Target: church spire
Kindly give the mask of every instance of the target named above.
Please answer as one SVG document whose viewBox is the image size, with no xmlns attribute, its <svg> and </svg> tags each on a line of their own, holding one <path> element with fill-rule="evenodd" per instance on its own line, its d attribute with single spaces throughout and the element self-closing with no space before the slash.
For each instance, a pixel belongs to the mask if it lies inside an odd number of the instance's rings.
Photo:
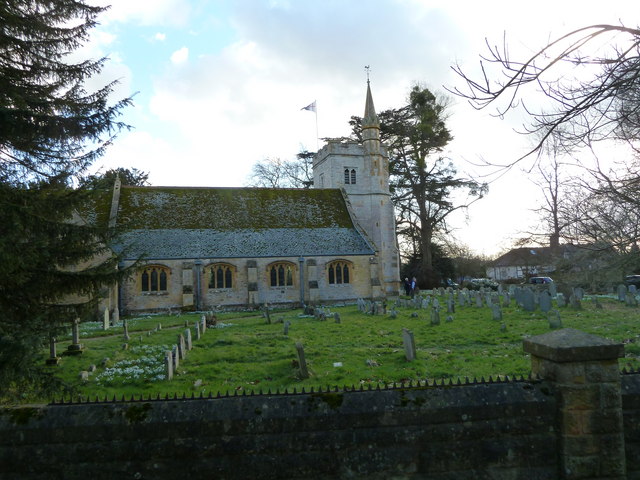
<svg viewBox="0 0 640 480">
<path fill-rule="evenodd" d="M 362 137 L 363 145 L 369 153 L 380 153 L 380 123 L 375 110 L 373 99 L 371 91 L 369 78 L 367 78 L 367 89 L 364 115 L 361 126 L 362 130 Z M 367 65 L 367 76 L 369 75 L 369 70 Z"/>
<path fill-rule="evenodd" d="M 367 89 L 365 109 L 362 125 L 363 127 L 368 126 L 375 126 L 379 127 L 379 121 L 375 109 L 371 91 L 369 78 L 367 80 Z"/>
</svg>

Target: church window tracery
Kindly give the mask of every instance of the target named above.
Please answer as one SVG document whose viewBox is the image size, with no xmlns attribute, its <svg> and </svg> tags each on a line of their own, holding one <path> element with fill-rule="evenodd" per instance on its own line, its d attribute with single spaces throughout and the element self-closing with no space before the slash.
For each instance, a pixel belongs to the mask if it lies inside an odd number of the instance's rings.
<svg viewBox="0 0 640 480">
<path fill-rule="evenodd" d="M 329 284 L 349 284 L 351 279 L 352 263 L 342 260 L 329 263 L 327 269 L 328 280 Z"/>
<path fill-rule="evenodd" d="M 268 267 L 268 271 L 270 286 L 274 287 L 293 286 L 293 282 L 294 270 L 295 266 L 293 264 L 284 262 L 280 262 L 271 265 Z"/>
<path fill-rule="evenodd" d="M 140 275 L 140 284 L 142 292 L 166 292 L 168 288 L 168 280 L 170 271 L 168 267 L 157 265 L 150 265 L 141 270 Z"/>
<path fill-rule="evenodd" d="M 233 265 L 222 263 L 218 263 L 210 266 L 205 270 L 208 274 L 208 289 L 229 289 L 233 288 L 236 269 Z"/>
</svg>

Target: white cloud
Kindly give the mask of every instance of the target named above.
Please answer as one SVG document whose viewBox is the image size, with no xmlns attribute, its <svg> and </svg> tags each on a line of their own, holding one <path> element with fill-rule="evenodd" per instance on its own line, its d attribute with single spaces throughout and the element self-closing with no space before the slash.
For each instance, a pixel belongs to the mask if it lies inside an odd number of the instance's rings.
<svg viewBox="0 0 640 480">
<path fill-rule="evenodd" d="M 186 47 L 182 47 L 182 48 L 176 51 L 172 54 L 170 58 L 171 62 L 175 65 L 183 64 L 187 62 L 189 57 L 189 49 Z"/>
<path fill-rule="evenodd" d="M 158 32 L 154 36 L 154 40 L 162 42 L 166 40 L 166 34 Z"/>
<path fill-rule="evenodd" d="M 101 22 L 107 25 L 114 23 L 132 23 L 147 26 L 159 26 L 164 25 L 179 26 L 183 26 L 187 24 L 191 11 L 192 2 L 189 0 L 153 0 L 153 2 L 138 0 L 93 0 L 92 3 L 100 5 L 109 5 L 110 7 L 101 18 Z"/>
</svg>

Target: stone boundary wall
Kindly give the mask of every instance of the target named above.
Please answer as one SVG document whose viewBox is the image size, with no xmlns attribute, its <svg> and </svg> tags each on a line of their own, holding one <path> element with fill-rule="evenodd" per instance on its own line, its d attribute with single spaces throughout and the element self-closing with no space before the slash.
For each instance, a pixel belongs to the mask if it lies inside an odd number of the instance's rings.
<svg viewBox="0 0 640 480">
<path fill-rule="evenodd" d="M 563 329 L 525 339 L 523 349 L 531 355 L 532 374 L 541 380 L 405 387 L 360 391 L 328 391 L 294 394 L 271 394 L 199 399 L 150 400 L 26 406 L 0 409 L 0 480 L 151 479 L 177 478 L 198 479 L 360 479 L 597 480 L 640 480 L 640 374 L 619 373 L 618 358 L 624 356 L 623 345 L 571 329 Z"/>
<path fill-rule="evenodd" d="M 174 478 L 205 479 L 338 478 L 523 479 L 557 479 L 557 446 L 555 430 L 555 398 L 545 382 L 513 382 L 445 387 L 419 387 L 364 391 L 244 396 L 207 399 L 51 405 L 0 410 L 0 479 L 35 479 L 59 480 L 115 478 L 150 479 Z"/>
</svg>

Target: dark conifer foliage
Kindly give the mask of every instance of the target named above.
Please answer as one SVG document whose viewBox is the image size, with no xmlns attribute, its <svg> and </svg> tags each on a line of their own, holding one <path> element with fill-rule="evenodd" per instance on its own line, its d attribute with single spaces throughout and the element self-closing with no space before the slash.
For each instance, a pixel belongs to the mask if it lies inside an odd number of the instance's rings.
<svg viewBox="0 0 640 480">
<path fill-rule="evenodd" d="M 116 119 L 131 99 L 110 102 L 115 82 L 90 92 L 86 87 L 87 80 L 100 72 L 106 59 L 73 61 L 71 54 L 83 45 L 103 8 L 90 6 L 75 0 L 4 0 L 0 7 L 0 400 L 14 400 L 26 394 L 42 393 L 48 383 L 41 349 L 49 335 L 56 335 L 75 318 L 83 318 L 95 308 L 95 301 L 100 291 L 117 279 L 117 260 L 105 246 L 107 237 L 106 225 L 94 225 L 91 218 L 83 218 L 81 206 L 86 205 L 88 189 L 71 187 L 125 125 Z"/>
</svg>

